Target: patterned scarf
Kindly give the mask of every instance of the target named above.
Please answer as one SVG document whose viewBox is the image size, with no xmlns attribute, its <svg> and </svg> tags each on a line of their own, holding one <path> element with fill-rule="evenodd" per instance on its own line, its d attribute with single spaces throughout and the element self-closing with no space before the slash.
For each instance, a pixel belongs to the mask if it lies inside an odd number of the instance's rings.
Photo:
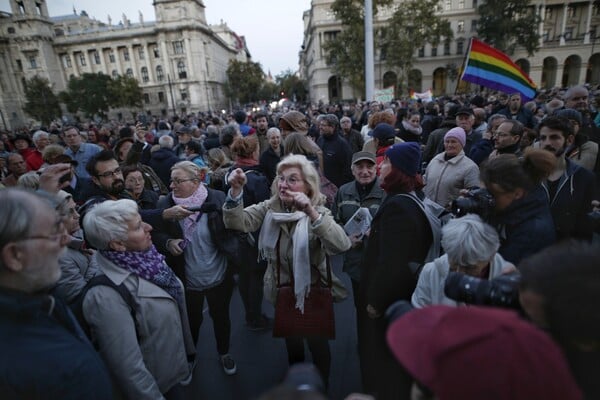
<svg viewBox="0 0 600 400">
<path fill-rule="evenodd" d="M 161 288 L 174 298 L 180 306 L 184 303 L 183 291 L 180 284 L 172 270 L 164 263 L 165 257 L 157 251 L 153 244 L 150 249 L 146 251 L 122 251 L 100 250 L 99 253 L 119 267 L 153 283 Z"/>
<path fill-rule="evenodd" d="M 204 185 L 200 184 L 197 190 L 190 196 L 186 198 L 179 198 L 173 195 L 172 196 L 174 203 L 181 206 L 201 206 L 205 201 L 208 195 L 208 191 Z M 184 239 L 188 242 L 190 241 L 195 230 L 198 220 L 201 215 L 200 212 L 196 212 L 180 221 L 179 222 L 183 231 Z"/>
</svg>

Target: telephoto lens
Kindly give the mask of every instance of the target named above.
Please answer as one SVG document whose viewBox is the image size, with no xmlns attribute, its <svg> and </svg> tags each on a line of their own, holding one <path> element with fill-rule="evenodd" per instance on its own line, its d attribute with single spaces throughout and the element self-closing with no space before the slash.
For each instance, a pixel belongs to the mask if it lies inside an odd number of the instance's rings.
<svg viewBox="0 0 600 400">
<path fill-rule="evenodd" d="M 520 274 L 517 272 L 501 275 L 491 280 L 482 279 L 456 272 L 450 272 L 445 282 L 444 292 L 447 297 L 459 302 L 463 302 L 469 304 L 501 307 L 505 308 L 520 309 L 519 294 Z"/>
</svg>

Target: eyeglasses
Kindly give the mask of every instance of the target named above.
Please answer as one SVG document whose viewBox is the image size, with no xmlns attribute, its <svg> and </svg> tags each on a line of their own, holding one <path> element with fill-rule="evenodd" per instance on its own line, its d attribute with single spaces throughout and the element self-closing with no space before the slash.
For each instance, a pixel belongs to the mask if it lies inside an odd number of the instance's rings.
<svg viewBox="0 0 600 400">
<path fill-rule="evenodd" d="M 303 180 L 293 176 L 288 177 L 282 176 L 278 176 L 278 180 L 279 184 L 286 182 L 288 185 L 293 186 L 297 184 Z"/>
<path fill-rule="evenodd" d="M 115 170 L 111 171 L 107 171 L 101 174 L 97 174 L 97 176 L 103 178 L 107 178 L 112 176 L 116 176 L 122 173 L 122 172 L 121 168 L 116 168 Z"/>
<path fill-rule="evenodd" d="M 507 133 L 496 131 L 494 134 L 495 137 L 501 137 L 499 138 L 505 137 L 509 137 L 513 135 L 509 133 Z"/>
<path fill-rule="evenodd" d="M 172 184 L 179 185 L 184 182 L 190 181 L 194 181 L 198 179 L 196 178 L 192 178 L 188 179 L 172 179 L 171 182 Z"/>
</svg>

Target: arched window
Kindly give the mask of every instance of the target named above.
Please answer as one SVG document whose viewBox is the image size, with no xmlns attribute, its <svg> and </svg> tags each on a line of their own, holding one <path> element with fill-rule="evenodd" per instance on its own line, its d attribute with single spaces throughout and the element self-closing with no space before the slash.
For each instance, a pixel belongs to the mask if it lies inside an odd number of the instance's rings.
<svg viewBox="0 0 600 400">
<path fill-rule="evenodd" d="M 112 78 L 115 79 L 118 77 L 118 73 L 117 70 L 112 70 Z"/>
<path fill-rule="evenodd" d="M 128 68 L 126 71 L 126 76 L 131 77 L 129 78 L 133 78 L 133 72 L 131 68 Z"/>
<path fill-rule="evenodd" d="M 157 81 L 162 82 L 164 79 L 164 74 L 162 66 L 160 66 L 160 65 L 156 67 L 156 77 Z"/>
<path fill-rule="evenodd" d="M 147 83 L 149 80 L 148 70 L 147 67 L 142 67 L 141 69 L 141 73 L 142 81 L 145 83 Z"/>
<path fill-rule="evenodd" d="M 183 79 L 187 78 L 187 74 L 185 64 L 183 61 L 178 61 L 177 66 L 178 75 L 180 79 Z"/>
</svg>

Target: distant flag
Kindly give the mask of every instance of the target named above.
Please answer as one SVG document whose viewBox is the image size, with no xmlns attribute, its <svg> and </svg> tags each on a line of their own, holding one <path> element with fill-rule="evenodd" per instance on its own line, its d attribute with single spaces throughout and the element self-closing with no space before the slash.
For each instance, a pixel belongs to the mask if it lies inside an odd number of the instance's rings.
<svg viewBox="0 0 600 400">
<path fill-rule="evenodd" d="M 466 81 L 510 94 L 516 92 L 520 93 L 523 99 L 527 101 L 535 97 L 536 89 L 536 85 L 522 69 L 517 65 L 504 53 L 472 37 L 469 51 L 466 57 L 464 65 L 464 69 L 460 79 Z"/>
<path fill-rule="evenodd" d="M 410 92 L 410 98 L 414 100 L 416 100 L 420 99 L 423 101 L 429 102 L 433 101 L 433 95 L 431 89 L 429 89 L 426 91 L 421 93 L 415 92 L 415 91 L 411 89 Z"/>
</svg>

